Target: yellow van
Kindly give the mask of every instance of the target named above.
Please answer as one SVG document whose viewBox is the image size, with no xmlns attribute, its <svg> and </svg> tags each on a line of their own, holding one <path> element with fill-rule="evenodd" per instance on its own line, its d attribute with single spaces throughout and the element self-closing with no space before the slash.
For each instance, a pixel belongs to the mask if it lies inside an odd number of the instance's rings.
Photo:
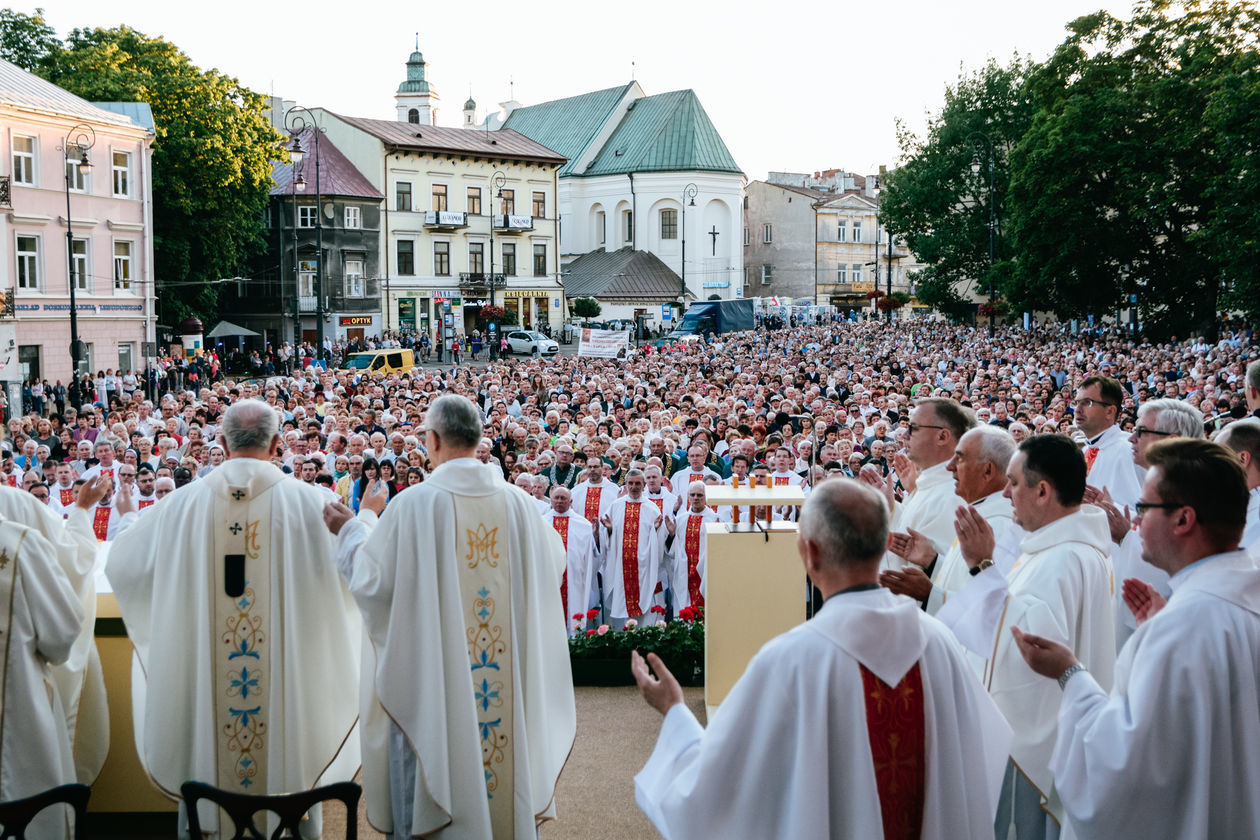
<svg viewBox="0 0 1260 840">
<path fill-rule="evenodd" d="M 411 349 L 389 348 L 353 354 L 346 359 L 341 369 L 349 373 L 386 374 L 409 372 L 415 365 L 414 354 Z"/>
</svg>

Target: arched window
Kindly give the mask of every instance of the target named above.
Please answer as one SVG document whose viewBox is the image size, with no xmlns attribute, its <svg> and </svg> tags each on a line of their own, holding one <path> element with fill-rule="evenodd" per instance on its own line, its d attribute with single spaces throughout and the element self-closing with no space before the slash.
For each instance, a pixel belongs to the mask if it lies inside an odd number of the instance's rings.
<svg viewBox="0 0 1260 840">
<path fill-rule="evenodd" d="M 412 108 L 408 112 L 407 122 L 414 124 L 419 124 L 419 113 L 418 109 Z"/>
</svg>

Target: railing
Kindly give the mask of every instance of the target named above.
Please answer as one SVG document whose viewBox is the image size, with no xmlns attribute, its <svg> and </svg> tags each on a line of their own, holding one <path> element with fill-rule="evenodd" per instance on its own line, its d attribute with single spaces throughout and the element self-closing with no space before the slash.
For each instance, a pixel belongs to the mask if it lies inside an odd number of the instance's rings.
<svg viewBox="0 0 1260 840">
<path fill-rule="evenodd" d="M 533 217 L 520 215 L 502 214 L 493 216 L 493 225 L 495 230 L 513 232 L 533 230 Z"/>
<path fill-rule="evenodd" d="M 451 211 L 428 211 L 425 213 L 424 226 L 429 227 L 454 228 L 468 226 L 467 213 Z"/>
<path fill-rule="evenodd" d="M 10 176 L 0 176 L 0 207 L 8 209 L 12 209 L 11 196 L 11 181 Z"/>
<path fill-rule="evenodd" d="M 299 297 L 299 307 L 301 312 L 315 312 L 317 309 L 317 296 L 313 295 L 303 295 Z"/>
<path fill-rule="evenodd" d="M 506 284 L 506 277 L 502 274 L 497 273 L 492 275 L 487 273 L 477 272 L 464 272 L 459 274 L 459 284 L 461 289 L 489 288 L 492 283 L 495 288 L 504 288 Z"/>
</svg>

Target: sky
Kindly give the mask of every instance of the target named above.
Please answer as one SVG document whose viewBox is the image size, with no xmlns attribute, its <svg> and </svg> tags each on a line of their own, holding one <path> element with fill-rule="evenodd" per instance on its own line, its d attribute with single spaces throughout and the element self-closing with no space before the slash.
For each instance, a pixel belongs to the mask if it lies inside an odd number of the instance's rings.
<svg viewBox="0 0 1260 840">
<path fill-rule="evenodd" d="M 424 3 L 408 14 L 404 3 L 364 0 L 348 4 L 223 0 L 210 6 L 155 0 L 61 0 L 45 4 L 47 21 L 63 36 L 75 27 L 126 25 L 173 42 L 202 68 L 213 67 L 257 91 L 355 116 L 394 119 L 394 94 L 418 35 L 428 80 L 441 98 L 437 124 L 457 126 L 470 91 L 479 106 L 478 119 L 512 95 L 525 105 L 624 84 L 635 77 L 648 95 L 691 87 L 749 180 L 764 179 L 769 171 L 811 172 L 832 168 L 867 173 L 898 163 L 897 121 L 921 136 L 930 114 L 940 110 L 946 86 L 992 58 L 1006 64 L 1016 53 L 1042 60 L 1066 37 L 1065 25 L 1074 18 L 1100 9 L 1128 18 L 1132 0 L 884 0 L 859 4 L 791 0 L 710 2 L 649 0 L 617 4 L 557 0 Z M 32 14 L 34 7 L 11 3 L 13 9 Z"/>
</svg>

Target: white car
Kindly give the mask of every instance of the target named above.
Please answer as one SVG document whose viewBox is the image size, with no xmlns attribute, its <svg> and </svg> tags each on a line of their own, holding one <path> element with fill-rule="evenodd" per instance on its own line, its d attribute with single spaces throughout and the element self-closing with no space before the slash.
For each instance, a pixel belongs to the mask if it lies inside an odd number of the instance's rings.
<svg viewBox="0 0 1260 840">
<path fill-rule="evenodd" d="M 507 333 L 508 349 L 510 353 L 528 354 L 535 356 L 555 354 L 559 352 L 559 344 L 538 332 L 517 330 Z"/>
</svg>

